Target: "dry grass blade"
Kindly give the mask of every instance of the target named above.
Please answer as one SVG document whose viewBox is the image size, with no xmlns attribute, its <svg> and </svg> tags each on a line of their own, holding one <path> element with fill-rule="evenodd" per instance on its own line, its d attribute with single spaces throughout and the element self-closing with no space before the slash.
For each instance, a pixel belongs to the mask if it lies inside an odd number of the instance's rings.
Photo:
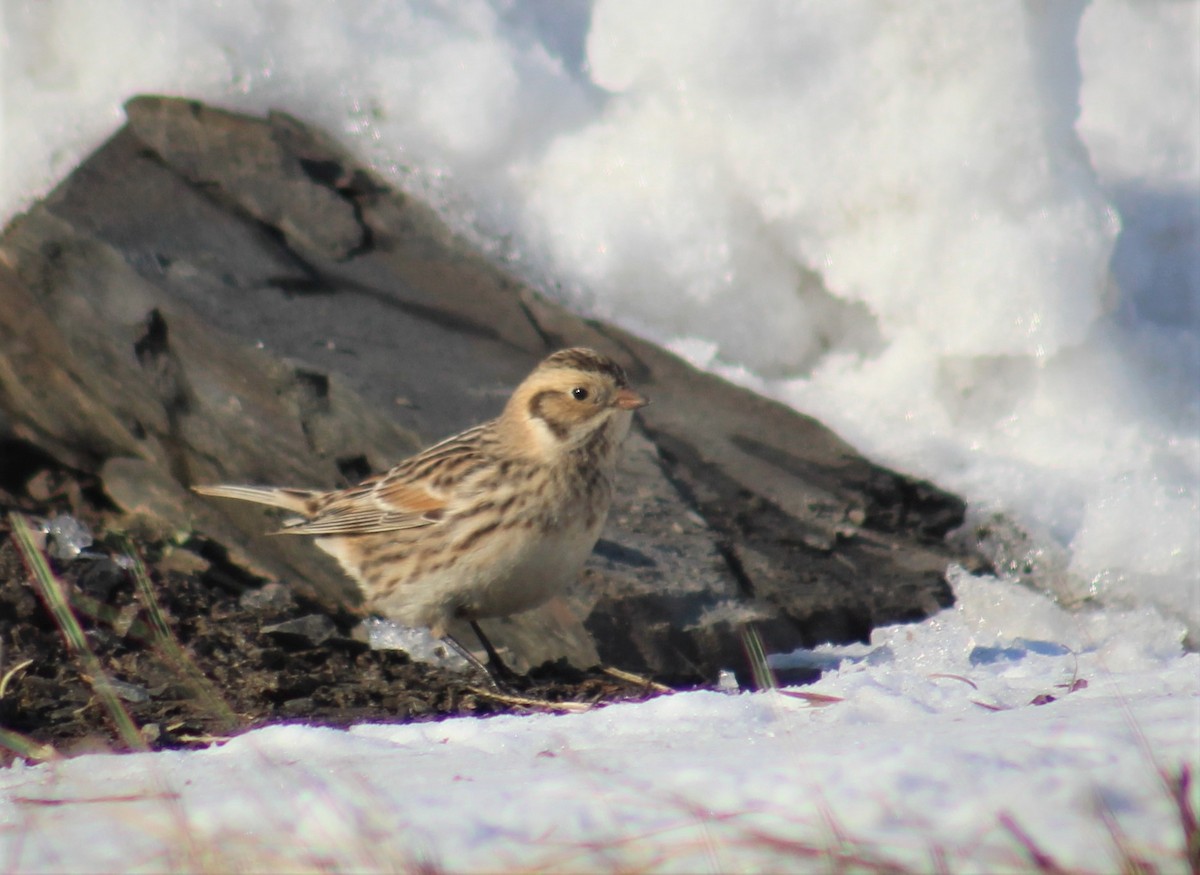
<svg viewBox="0 0 1200 875">
<path fill-rule="evenodd" d="M 505 704 L 529 708 L 537 710 L 558 711 L 568 713 L 582 713 L 594 709 L 594 704 L 575 702 L 553 702 L 525 697 L 506 694 L 478 687 L 468 687 L 469 691 L 477 695 Z"/>
<path fill-rule="evenodd" d="M 123 742 L 132 749 L 145 750 L 147 745 L 128 712 L 122 704 L 95 654 L 89 647 L 83 632 L 67 601 L 60 582 L 54 575 L 35 541 L 32 528 L 25 516 L 11 511 L 8 516 L 16 547 L 33 578 L 36 588 L 58 626 L 68 648 L 82 663 L 85 675 L 91 677 L 93 690 L 112 719 Z"/>
<path fill-rule="evenodd" d="M 834 695 L 803 691 L 783 689 L 776 691 L 782 695 L 802 700 L 815 707 L 822 707 L 839 703 L 845 701 L 844 697 Z"/>
<path fill-rule="evenodd" d="M 138 793 L 111 795 L 79 796 L 72 796 L 65 798 L 30 796 L 19 795 L 10 797 L 11 801 L 17 804 L 22 805 L 49 807 L 95 804 L 103 805 L 107 804 L 131 802 L 135 803 L 150 800 L 179 800 L 181 797 L 179 793 L 168 791 L 154 793 Z"/>
<path fill-rule="evenodd" d="M 8 687 L 16 675 L 33 664 L 33 659 L 27 659 L 15 665 L 5 673 L 2 679 L 0 679 L 0 699 L 4 698 Z"/>
<path fill-rule="evenodd" d="M 234 736 L 230 735 L 194 734 L 185 734 L 176 734 L 175 737 L 179 742 L 219 746 L 227 743 L 232 740 Z"/>
<path fill-rule="evenodd" d="M 155 647 L 175 673 L 195 694 L 209 712 L 218 716 L 224 729 L 232 730 L 240 726 L 241 722 L 211 681 L 201 673 L 194 663 L 187 655 L 173 633 L 158 601 L 143 561 L 133 545 L 126 539 L 121 540 L 121 549 L 132 561 L 132 574 L 140 597 L 149 618 Z"/>
<path fill-rule="evenodd" d="M 741 630 L 742 642 L 748 658 L 756 687 L 761 690 L 770 690 L 777 689 L 779 685 L 774 673 L 769 665 L 761 638 L 753 623 L 746 623 Z"/>
<path fill-rule="evenodd" d="M 616 679 L 642 686 L 647 689 L 662 693 L 668 693 L 675 692 L 672 688 L 651 679 L 611 666 L 604 666 L 602 669 L 604 673 Z"/>
<path fill-rule="evenodd" d="M 931 679 L 950 679 L 960 681 L 968 685 L 975 690 L 979 689 L 977 684 L 968 678 L 962 675 L 950 673 L 934 672 L 926 676 Z"/>
<path fill-rule="evenodd" d="M 1200 875 L 1200 825 L 1191 798 L 1192 771 L 1187 763 L 1181 765 L 1178 773 L 1173 775 L 1164 770 L 1162 774 L 1177 809 L 1183 834 L 1185 859 L 1192 875 Z"/>
<path fill-rule="evenodd" d="M 1039 847 L 1033 839 L 1016 821 L 1014 817 L 1006 812 L 999 814 L 998 820 L 1001 826 L 1008 831 L 1029 856 L 1033 867 L 1033 871 L 1055 875 L 1065 875 L 1066 871 L 1046 852 Z"/>
<path fill-rule="evenodd" d="M 996 712 L 1007 710 L 1009 709 L 1005 706 L 973 699 L 971 702 L 975 705 L 989 711 Z"/>
<path fill-rule="evenodd" d="M 1101 799 L 1097 809 L 1100 821 L 1105 827 L 1117 852 L 1122 875 L 1157 875 L 1158 869 L 1153 863 L 1139 856 L 1110 807 Z"/>
</svg>

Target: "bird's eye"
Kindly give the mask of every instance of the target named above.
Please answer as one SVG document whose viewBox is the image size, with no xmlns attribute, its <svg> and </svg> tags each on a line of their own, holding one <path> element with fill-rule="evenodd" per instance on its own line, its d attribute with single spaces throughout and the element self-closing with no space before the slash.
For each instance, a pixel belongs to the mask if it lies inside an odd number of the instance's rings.
<svg viewBox="0 0 1200 875">
<path fill-rule="evenodd" d="M 578 401 L 584 401 L 589 397 L 589 393 L 587 389 L 583 387 L 576 387 L 571 390 L 571 394 L 574 399 Z"/>
</svg>

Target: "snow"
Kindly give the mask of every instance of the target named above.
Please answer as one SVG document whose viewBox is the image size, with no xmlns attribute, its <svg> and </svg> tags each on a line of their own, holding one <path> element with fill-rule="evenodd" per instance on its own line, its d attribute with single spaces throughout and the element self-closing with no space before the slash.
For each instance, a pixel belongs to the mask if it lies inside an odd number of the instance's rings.
<svg viewBox="0 0 1200 875">
<path fill-rule="evenodd" d="M 393 182 L 432 198 L 449 222 L 567 303 L 663 342 L 692 361 L 822 419 L 875 459 L 959 491 L 997 535 L 997 567 L 1030 585 L 950 574 L 959 604 L 923 624 L 877 631 L 869 644 L 776 656 L 828 668 L 812 691 L 842 698 L 823 707 L 779 693 L 733 696 L 702 692 L 591 713 L 334 731 L 276 726 L 202 753 L 99 757 L 11 769 L 0 775 L 0 863 L 13 870 L 261 867 L 388 868 L 433 860 L 455 871 L 516 868 L 825 869 L 800 848 L 844 849 L 922 869 L 1030 868 L 1006 814 L 1059 864 L 1096 872 L 1117 869 L 1107 816 L 1141 855 L 1178 869 L 1179 825 L 1158 770 L 1200 769 L 1200 677 L 1192 647 L 1200 640 L 1200 9 L 1197 0 L 826 2 L 461 0 L 312 4 L 46 0 L 0 4 L 0 218 L 16 215 L 121 123 L 120 103 L 134 92 L 180 93 L 250 112 L 280 107 L 335 131 Z"/>
<path fill-rule="evenodd" d="M 1006 821 L 1062 866 L 1100 872 L 1119 869 L 1120 850 L 1103 817 L 1115 819 L 1132 853 L 1171 868 L 1179 865 L 1178 815 L 1162 777 L 1196 761 L 1200 694 L 1200 655 L 1180 653 L 1178 624 L 1137 614 L 1069 614 L 1040 594 L 1024 591 L 1014 600 L 1009 583 L 954 574 L 958 605 L 925 624 L 878 629 L 869 644 L 822 648 L 790 658 L 830 667 L 820 682 L 801 691 L 833 697 L 828 702 L 778 693 L 691 692 L 567 716 L 524 716 L 406 725 L 365 725 L 346 731 L 290 725 L 257 730 L 203 752 L 81 757 L 39 766 L 16 766 L 0 776 L 0 862 L 8 871 L 89 871 L 183 869 L 391 869 L 431 864 L 452 871 L 559 870 L 764 871 L 801 868 L 812 851 L 927 870 L 939 858 L 958 871 L 1029 869 L 1029 855 Z"/>
</svg>

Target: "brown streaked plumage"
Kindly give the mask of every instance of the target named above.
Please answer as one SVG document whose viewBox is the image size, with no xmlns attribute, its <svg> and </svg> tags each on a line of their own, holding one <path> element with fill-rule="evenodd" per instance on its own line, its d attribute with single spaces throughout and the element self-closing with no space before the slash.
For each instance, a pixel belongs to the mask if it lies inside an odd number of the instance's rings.
<svg viewBox="0 0 1200 875">
<path fill-rule="evenodd" d="M 648 402 L 630 387 L 622 368 L 609 358 L 589 349 L 571 348 L 550 355 L 517 387 L 500 416 L 434 445 L 385 472 L 348 488 L 329 492 L 271 487 L 226 485 L 194 487 L 200 494 L 239 499 L 282 508 L 298 515 L 283 524 L 282 533 L 311 535 L 358 584 L 369 607 L 405 625 L 426 627 L 444 637 L 449 620 L 504 616 L 533 608 L 552 597 L 575 577 L 597 540 L 609 508 L 618 447 L 630 427 L 632 412 Z"/>
</svg>

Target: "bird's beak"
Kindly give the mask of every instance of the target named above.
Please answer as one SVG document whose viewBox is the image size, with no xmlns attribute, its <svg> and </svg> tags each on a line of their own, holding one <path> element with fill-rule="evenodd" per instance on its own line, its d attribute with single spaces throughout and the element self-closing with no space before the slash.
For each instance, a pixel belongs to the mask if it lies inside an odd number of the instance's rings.
<svg viewBox="0 0 1200 875">
<path fill-rule="evenodd" d="M 645 406 L 650 403 L 648 399 L 631 389 L 626 388 L 618 391 L 615 396 L 614 403 L 619 408 L 627 410 L 634 410 Z"/>
</svg>

